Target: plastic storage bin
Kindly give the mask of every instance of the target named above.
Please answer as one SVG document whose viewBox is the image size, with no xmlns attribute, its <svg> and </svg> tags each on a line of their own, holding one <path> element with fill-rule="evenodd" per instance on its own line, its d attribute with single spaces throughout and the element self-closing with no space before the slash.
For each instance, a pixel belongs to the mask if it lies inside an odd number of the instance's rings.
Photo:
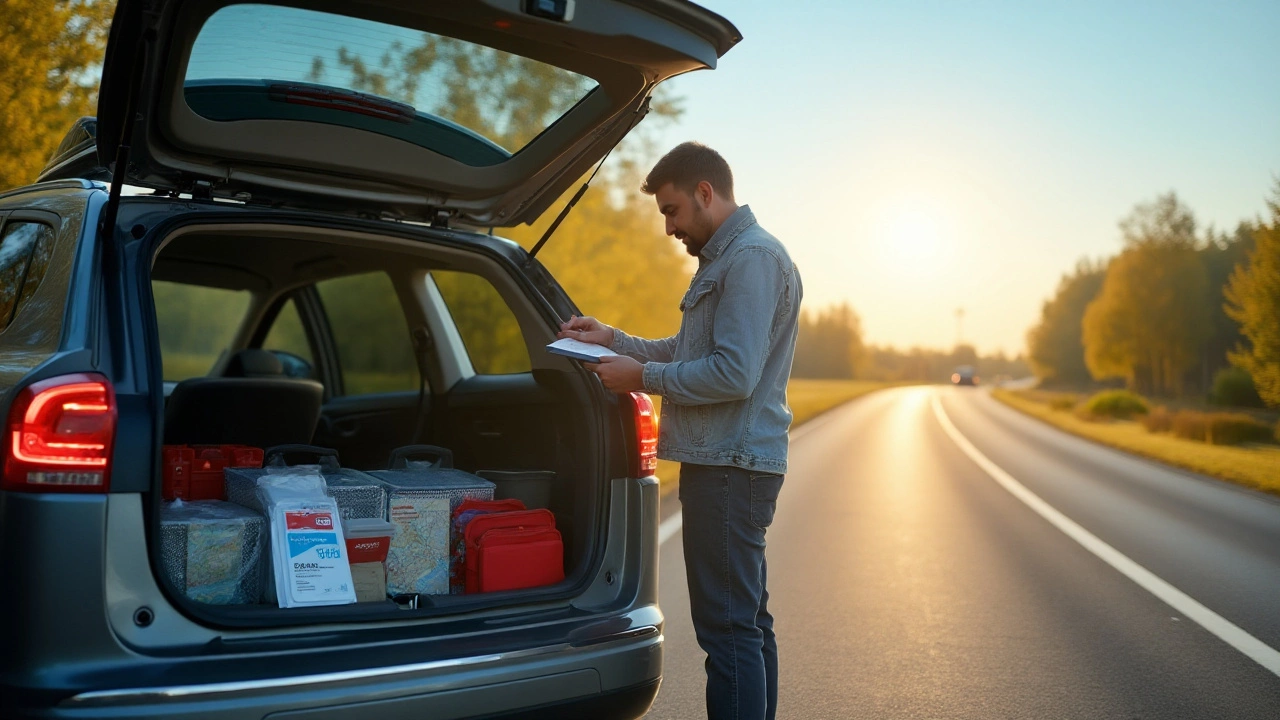
<svg viewBox="0 0 1280 720">
<path fill-rule="evenodd" d="M 163 447 L 162 495 L 165 500 L 225 500 L 224 479 L 224 469 L 228 467 L 261 468 L 264 456 L 263 449 L 241 445 L 199 446 L 167 445 Z"/>
<path fill-rule="evenodd" d="M 368 473 L 386 485 L 388 496 L 388 518 L 395 528 L 387 560 L 388 592 L 394 595 L 402 593 L 437 594 L 461 592 L 462 588 L 450 583 L 452 544 L 451 523 L 452 511 L 466 499 L 489 500 L 493 498 L 494 484 L 475 475 L 452 467 L 452 453 L 447 449 L 431 446 L 420 445 L 400 448 L 393 452 L 389 464 L 391 469 Z M 425 462 L 413 458 L 431 458 Z"/>
<path fill-rule="evenodd" d="M 363 518 L 385 520 L 387 513 L 387 493 L 386 486 L 368 474 L 360 471 L 340 467 L 336 450 L 304 445 L 286 445 L 269 448 L 266 452 L 264 467 L 260 469 L 228 468 L 225 472 L 226 496 L 227 500 L 262 512 L 262 505 L 257 493 L 257 482 L 260 477 L 270 474 L 317 474 L 323 477 L 329 493 L 338 504 L 340 516 L 343 520 Z M 287 465 L 286 459 L 300 456 L 315 461 L 315 464 Z"/>
<path fill-rule="evenodd" d="M 389 521 L 371 519 L 351 519 L 344 522 L 344 534 L 358 603 L 387 600 L 386 560 L 395 528 Z"/>
<path fill-rule="evenodd" d="M 518 499 L 528 508 L 550 508 L 557 475 L 554 471 L 534 470 L 476 470 L 477 475 L 495 484 L 495 499 Z"/>
</svg>

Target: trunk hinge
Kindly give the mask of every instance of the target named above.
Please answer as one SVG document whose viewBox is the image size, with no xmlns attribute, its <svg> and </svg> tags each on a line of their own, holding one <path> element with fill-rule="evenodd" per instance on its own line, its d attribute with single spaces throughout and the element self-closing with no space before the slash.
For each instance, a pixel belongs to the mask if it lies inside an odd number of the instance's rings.
<svg viewBox="0 0 1280 720">
<path fill-rule="evenodd" d="M 449 229 L 449 221 L 453 213 L 449 210 L 437 208 L 431 209 L 431 227 L 439 229 Z"/>
<path fill-rule="evenodd" d="M 609 149 L 591 174 L 566 205 L 530 251 L 526 263 L 531 262 L 558 228 L 569 213 L 585 193 L 592 181 L 612 152 L 638 123 L 648 114 L 650 97 L 647 96 L 644 101 L 636 110 L 632 121 Z"/>
<path fill-rule="evenodd" d="M 194 200 L 212 200 L 213 196 L 213 183 L 208 180 L 195 180 L 191 186 L 191 195 Z"/>
</svg>

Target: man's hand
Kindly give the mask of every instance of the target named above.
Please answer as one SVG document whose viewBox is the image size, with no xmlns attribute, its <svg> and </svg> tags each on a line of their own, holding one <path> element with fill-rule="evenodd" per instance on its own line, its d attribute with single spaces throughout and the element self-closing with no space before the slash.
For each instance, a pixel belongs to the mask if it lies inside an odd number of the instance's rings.
<svg viewBox="0 0 1280 720">
<path fill-rule="evenodd" d="M 557 339 L 569 338 L 584 342 L 610 347 L 614 338 L 614 329 L 601 323 L 593 317 L 584 317 L 572 316 L 570 320 L 562 324 Z"/>
<path fill-rule="evenodd" d="M 599 364 L 584 363 L 584 367 L 597 374 L 605 387 L 609 390 L 618 394 L 634 391 L 643 391 L 643 365 L 633 358 L 622 356 L 605 356 Z"/>
</svg>

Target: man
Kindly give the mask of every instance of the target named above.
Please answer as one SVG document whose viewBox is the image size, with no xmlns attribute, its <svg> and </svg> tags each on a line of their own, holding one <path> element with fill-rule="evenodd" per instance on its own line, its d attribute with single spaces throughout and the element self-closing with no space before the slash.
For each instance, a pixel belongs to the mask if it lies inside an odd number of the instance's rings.
<svg viewBox="0 0 1280 720">
<path fill-rule="evenodd" d="M 706 709 L 711 720 L 774 718 L 777 701 L 777 649 L 766 589 L 765 532 L 772 519 L 786 469 L 790 415 L 785 389 L 793 361 L 802 288 L 797 270 L 780 242 L 758 225 L 749 207 L 735 204 L 731 168 L 717 152 L 698 143 L 682 143 L 663 157 L 648 175 L 640 190 L 654 196 L 666 222 L 666 233 L 679 239 L 700 264 L 680 305 L 683 315 L 678 335 L 660 340 L 637 339 L 586 316 L 563 323 L 559 336 L 608 346 L 622 355 L 587 365 L 609 390 L 620 393 L 641 390 L 663 397 L 658 456 L 682 463 L 679 491 L 683 515 L 683 538 L 692 617 L 699 644 L 707 654 Z"/>
</svg>

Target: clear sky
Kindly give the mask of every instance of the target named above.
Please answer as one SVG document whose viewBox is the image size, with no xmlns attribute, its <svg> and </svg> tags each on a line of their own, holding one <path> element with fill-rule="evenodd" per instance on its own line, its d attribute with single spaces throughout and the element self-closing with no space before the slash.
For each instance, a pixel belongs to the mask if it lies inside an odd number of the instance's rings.
<svg viewBox="0 0 1280 720">
<path fill-rule="evenodd" d="M 1261 214 L 1280 167 L 1280 0 L 1248 2 L 820 2 L 813 0 L 705 0 L 701 3 L 731 19 L 746 38 L 723 58 L 718 69 L 674 79 L 671 86 L 686 99 L 684 119 L 662 135 L 664 146 L 694 138 L 719 149 L 734 168 L 737 195 L 790 250 L 804 278 L 807 308 L 848 300 L 861 315 L 868 343 L 949 348 L 957 339 L 956 307 L 964 307 L 963 338 L 985 352 L 1022 352 L 1026 330 L 1036 321 L 1041 303 L 1079 257 L 1113 255 L 1121 246 L 1116 222 L 1137 204 L 1173 189 L 1205 225 L 1226 229 Z"/>
</svg>

